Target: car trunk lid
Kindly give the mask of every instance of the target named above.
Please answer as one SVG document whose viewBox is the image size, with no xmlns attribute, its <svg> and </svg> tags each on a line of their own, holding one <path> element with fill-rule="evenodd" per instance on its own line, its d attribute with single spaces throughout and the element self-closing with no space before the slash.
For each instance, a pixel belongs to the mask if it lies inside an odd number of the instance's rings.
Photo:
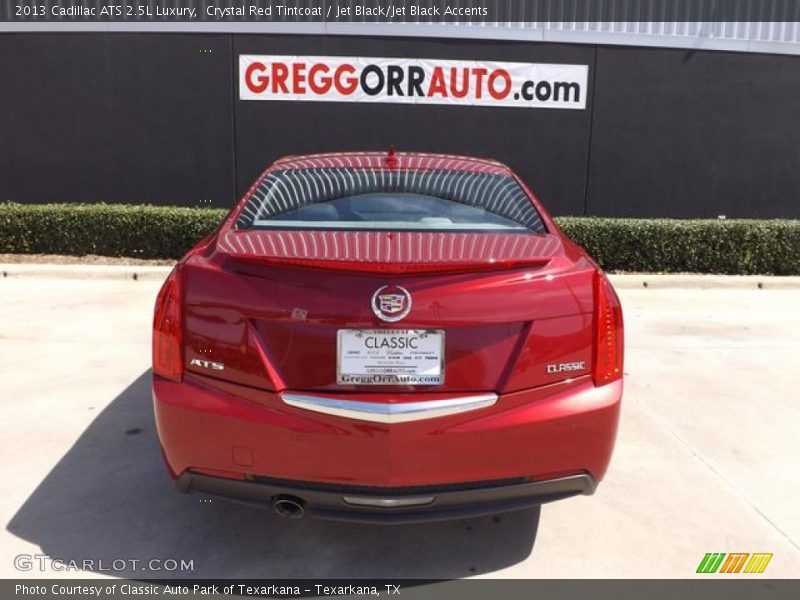
<svg viewBox="0 0 800 600">
<path fill-rule="evenodd" d="M 186 270 L 186 356 L 222 363 L 225 369 L 207 370 L 202 365 L 188 366 L 199 373 L 267 389 L 344 393 L 436 393 L 502 391 L 542 385 L 587 373 L 591 363 L 592 264 L 570 252 L 555 234 L 343 231 L 229 231 L 222 233 L 213 258 L 192 260 Z M 370 385 L 343 383 L 337 375 L 341 349 L 337 341 L 340 330 L 441 331 L 444 336 L 444 382 L 436 385 L 414 384 Z M 371 306 L 374 294 L 384 286 L 404 288 L 413 300 L 413 308 L 398 323 L 381 320 Z M 556 365 L 571 364 L 584 366 L 567 372 Z"/>
</svg>

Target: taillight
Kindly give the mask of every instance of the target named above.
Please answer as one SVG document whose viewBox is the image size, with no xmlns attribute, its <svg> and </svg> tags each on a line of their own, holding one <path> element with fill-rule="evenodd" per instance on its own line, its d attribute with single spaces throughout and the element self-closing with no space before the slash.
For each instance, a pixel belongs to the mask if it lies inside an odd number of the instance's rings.
<svg viewBox="0 0 800 600">
<path fill-rule="evenodd" d="M 623 322 L 621 305 L 611 285 L 606 277 L 600 270 L 595 274 L 594 297 L 595 304 L 594 321 L 594 355 L 593 378 L 596 386 L 604 385 L 622 377 L 623 371 Z"/>
<path fill-rule="evenodd" d="M 153 331 L 153 373 L 177 382 L 181 381 L 183 373 L 183 364 L 181 344 L 181 310 L 180 267 L 176 267 L 167 278 L 158 294 L 155 307 Z"/>
</svg>

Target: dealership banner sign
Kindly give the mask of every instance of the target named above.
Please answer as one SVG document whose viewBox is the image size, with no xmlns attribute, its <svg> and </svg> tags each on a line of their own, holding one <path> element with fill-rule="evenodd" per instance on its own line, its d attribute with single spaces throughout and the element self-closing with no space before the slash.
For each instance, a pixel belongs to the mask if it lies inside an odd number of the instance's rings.
<svg viewBox="0 0 800 600">
<path fill-rule="evenodd" d="M 416 104 L 442 104 L 456 106 L 479 106 L 568 109 L 586 109 L 588 65 L 398 58 L 249 55 L 239 55 L 239 96 L 241 100 L 355 102 L 370 102 Z"/>
</svg>

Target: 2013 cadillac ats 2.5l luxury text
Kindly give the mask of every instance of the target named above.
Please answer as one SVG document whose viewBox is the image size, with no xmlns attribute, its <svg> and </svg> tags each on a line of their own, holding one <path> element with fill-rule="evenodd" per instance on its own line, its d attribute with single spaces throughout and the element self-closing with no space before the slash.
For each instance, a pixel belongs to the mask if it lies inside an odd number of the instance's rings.
<svg viewBox="0 0 800 600">
<path fill-rule="evenodd" d="M 382 523 L 404 523 L 496 513 L 528 507 L 577 494 L 591 494 L 607 470 L 615 440 L 622 392 L 623 334 L 621 306 L 612 286 L 596 264 L 561 232 L 529 189 L 504 165 L 488 160 L 454 156 L 389 152 L 345 153 L 283 158 L 267 168 L 215 232 L 198 243 L 174 268 L 157 297 L 153 336 L 153 395 L 158 432 L 167 468 L 181 489 L 272 507 L 279 514 Z"/>
</svg>

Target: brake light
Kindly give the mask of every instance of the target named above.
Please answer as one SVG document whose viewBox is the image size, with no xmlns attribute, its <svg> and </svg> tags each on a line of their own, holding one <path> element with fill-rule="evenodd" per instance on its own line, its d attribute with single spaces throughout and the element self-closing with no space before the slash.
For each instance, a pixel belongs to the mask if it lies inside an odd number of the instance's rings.
<svg viewBox="0 0 800 600">
<path fill-rule="evenodd" d="M 622 377 L 624 345 L 623 340 L 623 322 L 621 304 L 609 281 L 601 271 L 597 271 L 595 276 L 594 295 L 595 304 L 594 321 L 594 331 L 595 335 L 593 377 L 596 386 L 604 385 Z"/>
<path fill-rule="evenodd" d="M 153 331 L 153 373 L 177 382 L 181 381 L 183 373 L 183 363 L 181 343 L 181 310 L 180 267 L 178 266 L 170 273 L 158 294 L 155 307 Z"/>
<path fill-rule="evenodd" d="M 374 262 L 363 260 L 344 260 L 241 255 L 233 258 L 233 262 L 271 266 L 288 266 L 301 268 L 370 273 L 393 274 L 445 274 L 507 270 L 523 268 L 540 268 L 545 266 L 551 261 L 551 257 L 533 257 L 517 259 L 492 259 L 481 262 L 473 261 L 429 262 L 410 262 L 396 263 Z"/>
</svg>

